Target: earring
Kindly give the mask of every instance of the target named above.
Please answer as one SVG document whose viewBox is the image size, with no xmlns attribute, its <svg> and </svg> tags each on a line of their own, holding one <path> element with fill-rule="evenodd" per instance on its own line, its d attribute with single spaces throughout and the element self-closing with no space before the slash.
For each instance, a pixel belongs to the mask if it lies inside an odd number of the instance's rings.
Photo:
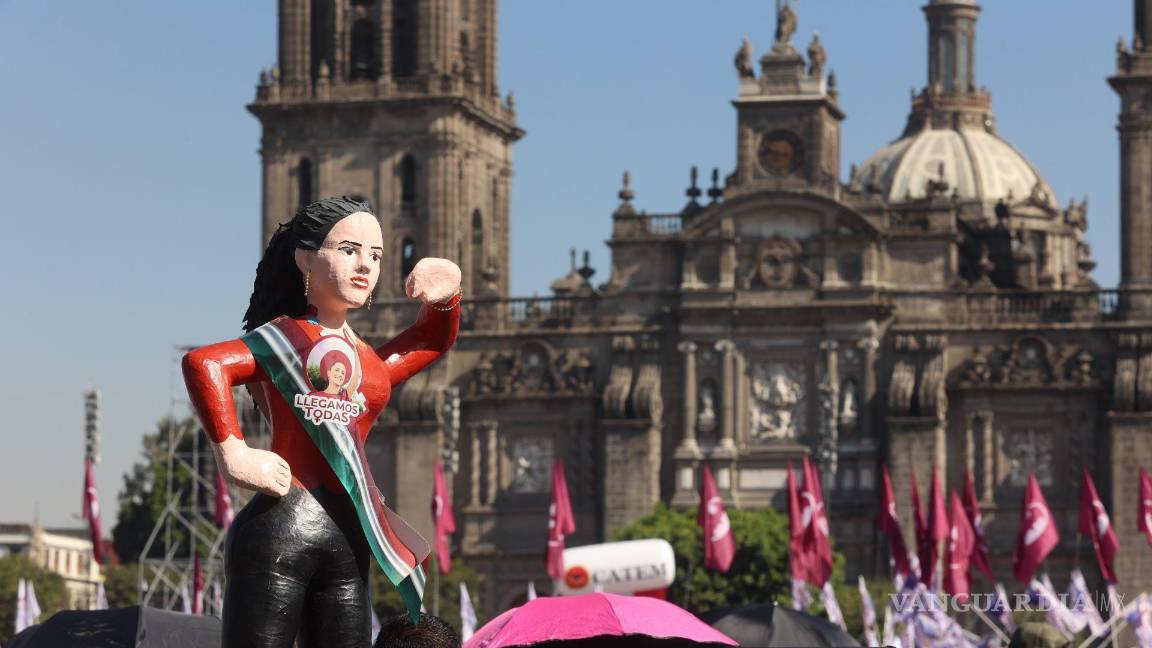
<svg viewBox="0 0 1152 648">
<path fill-rule="evenodd" d="M 304 280 L 304 295 L 306 298 L 309 294 L 310 274 L 310 270 L 308 270 L 305 275 Z"/>
<path fill-rule="evenodd" d="M 371 309 L 373 300 L 373 295 L 374 294 L 370 293 L 367 299 L 366 306 L 367 309 Z"/>
</svg>

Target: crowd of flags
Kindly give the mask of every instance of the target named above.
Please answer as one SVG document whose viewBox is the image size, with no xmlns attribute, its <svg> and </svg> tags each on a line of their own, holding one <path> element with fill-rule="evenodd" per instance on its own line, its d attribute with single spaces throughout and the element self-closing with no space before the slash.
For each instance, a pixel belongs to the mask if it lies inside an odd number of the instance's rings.
<svg viewBox="0 0 1152 648">
<path fill-rule="evenodd" d="M 889 544 L 894 583 L 898 592 L 909 592 L 924 605 L 885 606 L 882 624 L 862 576 L 859 580 L 865 638 L 871 644 L 976 646 L 975 639 L 930 600 L 941 590 L 963 603 L 972 595 L 971 571 L 975 568 L 994 584 L 993 613 L 1006 633 L 1015 630 L 1006 588 L 995 580 L 971 473 L 965 472 L 962 491 L 945 498 L 937 468 L 933 466 L 927 509 L 923 506 L 914 470 L 909 477 L 915 544 L 914 552 L 905 545 L 889 470 L 883 466 L 878 523 Z M 1046 574 L 1035 573 L 1061 539 L 1055 519 L 1034 474 L 1028 476 L 1021 513 L 1021 522 L 1012 554 L 1013 575 L 1048 611 L 1048 622 L 1071 636 L 1088 626 L 1094 637 L 1111 633 L 1117 617 L 1128 620 L 1143 648 L 1152 648 L 1152 595 L 1143 594 L 1124 607 L 1115 591 L 1118 538 L 1087 468 L 1082 473 L 1078 533 L 1090 539 L 1100 573 L 1108 585 L 1111 614 L 1107 621 L 1094 604 L 1082 573 L 1073 569 L 1067 598 L 1060 597 Z M 786 470 L 793 608 L 806 609 L 813 601 L 810 588 L 815 588 L 831 622 L 846 626 L 830 582 L 833 566 L 828 519 L 817 468 L 804 456 L 799 481 L 790 462 Z M 704 567 L 721 572 L 729 571 L 737 549 L 731 525 L 710 466 L 702 465 L 697 523 L 702 529 Z M 576 531 L 562 459 L 554 459 L 544 565 L 549 576 L 559 581 L 564 575 L 563 554 L 566 537 Z M 447 574 L 452 566 L 451 541 L 456 525 L 441 463 L 435 465 L 431 512 L 435 530 L 434 548 L 440 573 Z M 93 561 L 103 564 L 99 506 L 90 457 L 85 457 L 82 511 L 93 542 Z M 41 613 L 31 581 L 20 579 L 16 617 L 17 632 L 34 623 Z M 1152 547 L 1152 475 L 1140 470 L 1138 529 Z M 191 593 L 185 581 L 181 597 L 185 613 L 202 614 L 205 584 L 198 554 L 194 558 Z M 227 529 L 235 515 L 224 475 L 216 474 L 214 522 Z M 475 611 L 466 586 L 461 582 L 460 603 L 465 635 L 475 630 Z M 108 607 L 102 584 L 97 591 L 97 610 Z M 529 582 L 528 600 L 535 598 L 535 583 Z M 903 636 L 898 636 L 896 625 L 903 624 Z"/>
</svg>

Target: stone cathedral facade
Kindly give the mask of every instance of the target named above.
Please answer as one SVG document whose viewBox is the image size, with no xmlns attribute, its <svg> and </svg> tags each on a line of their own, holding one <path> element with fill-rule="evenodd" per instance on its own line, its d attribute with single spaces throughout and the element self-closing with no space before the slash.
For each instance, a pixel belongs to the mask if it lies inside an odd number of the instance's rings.
<svg viewBox="0 0 1152 648">
<path fill-rule="evenodd" d="M 924 8 L 929 38 L 927 84 L 912 99 L 905 131 L 841 177 L 841 107 L 823 46 L 815 36 L 802 52 L 794 44 L 796 10 L 783 3 L 773 44 L 758 59 L 747 42 L 735 56 L 736 167 L 694 182 L 679 213 L 651 214 L 637 206 L 625 175 L 619 206 L 603 223 L 610 232 L 611 274 L 595 286 L 586 263 L 553 283 L 551 297 L 524 299 L 508 295 L 511 148 L 520 137 L 513 100 L 497 86 L 496 0 L 279 0 L 279 64 L 262 74 L 251 110 L 262 123 L 264 237 L 300 205 L 324 194 L 368 197 L 377 208 L 389 251 L 372 309 L 353 324 L 366 338 L 383 341 L 414 320 L 415 308 L 403 295 L 401 280 L 423 255 L 449 258 L 461 265 L 466 306 L 458 343 L 450 355 L 400 388 L 369 442 L 378 480 L 391 503 L 429 535 L 432 461 L 445 456 L 452 471 L 458 554 L 488 579 L 485 607 L 492 613 L 518 601 L 529 579 L 548 592 L 543 562 L 552 457 L 564 458 L 578 529 L 568 546 L 600 541 L 659 502 L 695 507 L 699 466 L 710 463 L 729 506 L 785 508 L 785 467 L 808 454 L 821 468 L 837 548 L 847 556 L 849 574 L 887 574 L 887 549 L 875 523 L 881 464 L 889 465 L 909 534 L 908 483 L 913 470 L 925 491 L 935 464 L 951 489 L 972 471 L 997 572 L 1010 581 L 1010 558 L 1027 473 L 1034 470 L 1056 515 L 1063 542 L 1047 563 L 1058 584 L 1074 561 L 1080 467 L 1091 469 L 1120 536 L 1122 588 L 1152 588 L 1152 552 L 1136 533 L 1136 471 L 1152 461 L 1152 0 L 1135 0 L 1134 36 L 1117 46 L 1117 72 L 1107 80 L 1120 97 L 1122 284 L 1105 290 L 1092 281 L 1085 202 L 1062 203 L 1034 166 L 997 133 L 991 94 L 974 79 L 978 6 L 973 0 L 931 0 Z"/>
</svg>

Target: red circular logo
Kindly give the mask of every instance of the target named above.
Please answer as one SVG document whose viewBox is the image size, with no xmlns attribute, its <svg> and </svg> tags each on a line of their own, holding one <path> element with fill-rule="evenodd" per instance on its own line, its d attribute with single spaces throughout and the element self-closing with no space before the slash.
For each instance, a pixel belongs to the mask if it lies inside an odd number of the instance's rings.
<svg viewBox="0 0 1152 648">
<path fill-rule="evenodd" d="M 564 578 L 565 584 L 569 589 L 576 590 L 583 589 L 589 584 L 590 578 L 588 570 L 581 566 L 573 566 L 566 571 Z"/>
</svg>

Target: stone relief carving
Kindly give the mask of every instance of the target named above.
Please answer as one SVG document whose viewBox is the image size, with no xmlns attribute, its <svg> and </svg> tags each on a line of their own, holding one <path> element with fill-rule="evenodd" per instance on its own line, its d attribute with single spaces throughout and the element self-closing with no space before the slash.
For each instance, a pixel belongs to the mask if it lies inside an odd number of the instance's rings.
<svg viewBox="0 0 1152 648">
<path fill-rule="evenodd" d="M 1027 484 L 1029 472 L 1034 472 L 1040 486 L 1052 486 L 1054 473 L 1053 456 L 1053 434 L 1030 428 L 1012 430 L 1007 434 L 1004 443 L 1004 452 L 1009 461 L 1009 472 L 1008 481 L 1012 486 L 1024 488 Z"/>
<path fill-rule="evenodd" d="M 804 411 L 802 405 L 805 399 L 803 370 L 799 366 L 776 363 L 757 364 L 751 366 L 751 383 L 750 426 L 749 433 L 751 441 L 769 441 L 797 438 L 805 433 Z"/>
<path fill-rule="evenodd" d="M 818 277 L 802 263 L 803 249 L 800 243 L 792 238 L 777 234 L 761 241 L 756 248 L 753 266 L 744 276 L 744 286 L 750 286 L 752 277 L 757 278 L 764 287 L 771 289 L 783 289 L 804 286 L 814 287 L 819 284 Z"/>
<path fill-rule="evenodd" d="M 470 397 L 479 397 L 503 395 L 523 395 L 541 393 L 560 393 L 591 394 L 594 390 L 591 356 L 588 351 L 567 349 L 556 352 L 542 343 L 533 342 L 525 345 L 518 352 L 502 351 L 482 354 L 472 373 L 467 392 Z"/>
<path fill-rule="evenodd" d="M 994 385 L 1020 386 L 1095 387 L 1100 383 L 1094 355 L 1087 349 L 1069 345 L 1057 346 L 1038 336 L 1028 335 L 1017 338 L 1011 345 L 992 348 L 976 347 L 959 373 L 959 385 L 963 387 L 976 387 Z M 1134 367 L 1127 367 L 1121 359 L 1117 366 L 1117 380 L 1122 382 L 1135 376 Z M 1134 373 L 1120 375 L 1132 368 Z"/>
<path fill-rule="evenodd" d="M 553 440 L 547 437 L 533 436 L 522 436 L 514 439 L 509 450 L 514 468 L 514 475 L 510 490 L 515 493 L 543 493 L 549 491 L 551 484 L 551 468 L 553 456 Z"/>
</svg>

